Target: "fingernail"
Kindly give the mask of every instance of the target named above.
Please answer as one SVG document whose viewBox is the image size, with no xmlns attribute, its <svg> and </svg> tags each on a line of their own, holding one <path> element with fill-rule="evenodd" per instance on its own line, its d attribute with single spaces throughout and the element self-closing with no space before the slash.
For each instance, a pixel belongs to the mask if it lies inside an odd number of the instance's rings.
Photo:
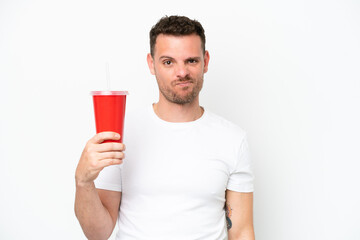
<svg viewBox="0 0 360 240">
<path fill-rule="evenodd" d="M 115 135 L 116 138 L 120 138 L 120 135 L 118 134 Z"/>
</svg>

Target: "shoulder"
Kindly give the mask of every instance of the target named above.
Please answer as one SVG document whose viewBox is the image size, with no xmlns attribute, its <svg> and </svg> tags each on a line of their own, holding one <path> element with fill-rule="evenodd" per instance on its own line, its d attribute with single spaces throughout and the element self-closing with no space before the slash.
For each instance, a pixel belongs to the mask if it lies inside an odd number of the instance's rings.
<svg viewBox="0 0 360 240">
<path fill-rule="evenodd" d="M 206 110 L 206 117 L 207 123 L 211 129 L 215 130 L 220 134 L 232 139 L 239 141 L 241 141 L 246 138 L 246 131 L 242 128 L 233 122 L 219 115 L 208 110 Z"/>
</svg>

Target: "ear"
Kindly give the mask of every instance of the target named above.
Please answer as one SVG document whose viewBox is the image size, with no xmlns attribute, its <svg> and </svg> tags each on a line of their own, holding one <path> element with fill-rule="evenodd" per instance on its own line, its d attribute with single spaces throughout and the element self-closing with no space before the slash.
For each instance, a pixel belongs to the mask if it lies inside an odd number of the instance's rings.
<svg viewBox="0 0 360 240">
<path fill-rule="evenodd" d="M 147 61 L 149 69 L 152 75 L 155 75 L 155 70 L 154 61 L 150 53 L 148 53 L 147 56 Z"/>
<path fill-rule="evenodd" d="M 210 58 L 209 52 L 207 51 L 205 51 L 204 58 L 204 72 L 205 74 L 208 70 L 208 66 Z"/>
</svg>

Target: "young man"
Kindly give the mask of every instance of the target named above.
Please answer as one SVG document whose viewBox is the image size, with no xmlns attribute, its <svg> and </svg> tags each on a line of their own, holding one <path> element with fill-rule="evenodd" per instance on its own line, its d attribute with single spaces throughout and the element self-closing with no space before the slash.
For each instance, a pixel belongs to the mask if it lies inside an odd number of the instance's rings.
<svg viewBox="0 0 360 240">
<path fill-rule="evenodd" d="M 119 139 L 119 135 L 112 132 L 99 133 L 87 142 L 76 171 L 76 189 L 75 212 L 86 236 L 90 239 L 108 239 L 118 220 L 119 228 L 117 235 L 118 240 L 137 239 L 172 239 L 231 239 L 254 240 L 252 203 L 253 199 L 253 178 L 246 139 L 244 131 L 230 122 L 210 112 L 199 105 L 199 93 L 202 88 L 204 73 L 208 71 L 209 53 L 205 49 L 205 37 L 203 28 L 199 22 L 178 16 L 163 17 L 150 31 L 151 53 L 146 57 L 150 71 L 156 78 L 159 89 L 159 101 L 144 111 L 133 116 L 127 116 L 125 141 L 127 148 L 125 161 L 124 156 L 125 145 L 120 143 L 101 143 L 107 139 Z"/>
</svg>

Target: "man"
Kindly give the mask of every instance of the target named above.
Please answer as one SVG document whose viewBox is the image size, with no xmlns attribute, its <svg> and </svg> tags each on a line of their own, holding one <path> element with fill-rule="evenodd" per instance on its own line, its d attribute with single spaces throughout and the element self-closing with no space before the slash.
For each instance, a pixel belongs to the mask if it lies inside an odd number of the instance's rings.
<svg viewBox="0 0 360 240">
<path fill-rule="evenodd" d="M 252 215 L 253 189 L 251 166 L 245 132 L 238 127 L 226 120 L 210 112 L 199 105 L 199 93 L 202 88 L 204 73 L 208 71 L 209 53 L 205 49 L 205 37 L 203 28 L 199 22 L 178 16 L 163 17 L 150 31 L 151 53 L 146 57 L 150 71 L 156 78 L 159 89 L 159 101 L 141 113 L 127 115 L 125 142 L 127 147 L 125 160 L 125 145 L 120 143 L 101 143 L 107 139 L 120 139 L 119 134 L 111 132 L 99 133 L 87 142 L 76 171 L 76 189 L 75 212 L 86 236 L 90 239 L 108 239 L 118 220 L 119 228 L 116 238 L 121 240 L 134 239 L 168 239 L 208 239 L 212 240 L 223 239 L 232 239 L 254 240 L 254 235 Z"/>
</svg>

